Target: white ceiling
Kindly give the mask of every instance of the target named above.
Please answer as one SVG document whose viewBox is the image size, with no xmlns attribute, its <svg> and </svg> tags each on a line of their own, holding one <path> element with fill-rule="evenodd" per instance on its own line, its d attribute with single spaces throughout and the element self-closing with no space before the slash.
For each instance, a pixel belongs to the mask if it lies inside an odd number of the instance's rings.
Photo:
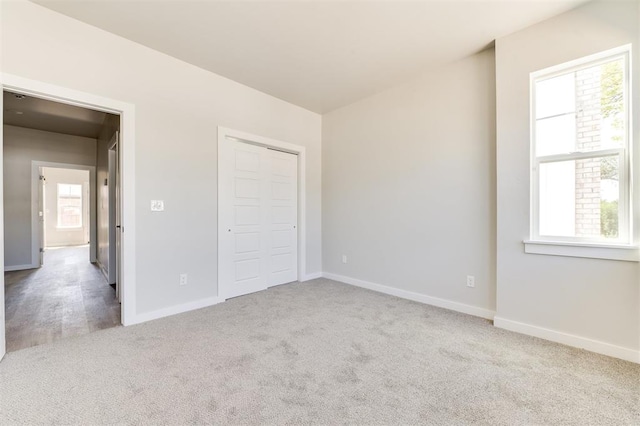
<svg viewBox="0 0 640 426">
<path fill-rule="evenodd" d="M 7 91 L 3 91 L 3 124 L 77 136 L 82 136 L 96 139 L 102 129 L 106 113 L 38 98 L 29 96 L 20 95 Z"/>
<path fill-rule="evenodd" d="M 381 2 L 361 1 L 196 1 L 184 0 L 162 1 L 136 0 L 105 1 L 33 0 L 42 5 L 300 106 L 321 113 L 343 106 L 412 78 L 429 69 L 480 51 L 498 38 L 575 7 L 585 0 L 495 0 L 385 1 Z"/>
</svg>

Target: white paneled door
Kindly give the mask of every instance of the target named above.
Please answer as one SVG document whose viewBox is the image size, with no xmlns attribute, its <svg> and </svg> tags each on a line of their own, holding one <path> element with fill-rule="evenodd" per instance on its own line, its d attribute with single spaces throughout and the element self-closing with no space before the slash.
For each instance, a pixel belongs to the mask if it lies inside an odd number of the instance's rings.
<svg viewBox="0 0 640 426">
<path fill-rule="evenodd" d="M 269 172 L 270 196 L 269 204 L 270 212 L 268 225 L 269 239 L 269 266 L 268 285 L 272 286 L 297 281 L 297 155 L 273 150 L 267 150 L 270 168 Z"/>
<path fill-rule="evenodd" d="M 220 181 L 219 236 L 219 292 L 221 297 L 226 299 L 262 290 L 272 286 L 297 280 L 297 155 L 275 151 L 263 147 L 237 141 L 227 140 L 221 153 L 219 176 Z"/>
</svg>

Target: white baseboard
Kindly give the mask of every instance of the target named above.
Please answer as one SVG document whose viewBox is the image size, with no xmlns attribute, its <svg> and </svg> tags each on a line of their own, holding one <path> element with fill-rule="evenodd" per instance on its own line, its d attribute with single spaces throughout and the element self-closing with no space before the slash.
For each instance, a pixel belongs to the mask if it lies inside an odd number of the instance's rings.
<svg viewBox="0 0 640 426">
<path fill-rule="evenodd" d="M 356 286 L 386 294 L 422 303 L 439 307 L 471 315 L 491 320 L 495 317 L 495 311 L 490 310 L 445 299 L 438 298 L 395 288 L 340 275 L 326 272 L 322 274 L 325 278 Z"/>
<path fill-rule="evenodd" d="M 133 321 L 129 325 L 137 324 L 174 315 L 211 306 L 212 306 L 224 301 L 224 300 L 217 297 L 208 298 L 199 300 L 165 308 L 145 313 L 137 314 Z"/>
<path fill-rule="evenodd" d="M 323 277 L 323 273 L 321 272 L 314 272 L 316 273 L 312 273 L 306 274 L 300 282 L 303 282 L 315 279 L 321 278 Z"/>
<path fill-rule="evenodd" d="M 39 265 L 28 264 L 26 265 L 19 265 L 5 266 L 4 269 L 5 272 L 16 271 L 24 270 L 33 269 L 39 268 Z"/>
<path fill-rule="evenodd" d="M 636 363 L 640 363 L 640 351 L 618 346 L 595 340 L 562 332 L 515 321 L 496 316 L 494 319 L 494 326 L 507 330 L 540 338 L 574 347 Z"/>
</svg>

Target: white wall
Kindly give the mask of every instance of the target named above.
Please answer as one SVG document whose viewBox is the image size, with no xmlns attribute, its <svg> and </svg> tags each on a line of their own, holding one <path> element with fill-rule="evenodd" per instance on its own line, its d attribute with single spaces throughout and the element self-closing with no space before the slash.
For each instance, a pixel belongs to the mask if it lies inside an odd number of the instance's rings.
<svg viewBox="0 0 640 426">
<path fill-rule="evenodd" d="M 88 170 L 80 170 L 44 167 L 42 172 L 46 179 L 45 190 L 45 243 L 47 248 L 89 244 L 89 237 L 90 222 L 85 219 L 89 217 L 90 198 L 85 197 L 84 190 L 89 186 L 90 178 Z M 58 215 L 57 200 L 58 194 L 57 187 L 59 183 L 80 185 L 83 189 L 82 208 L 82 227 L 70 229 L 58 227 Z"/>
<path fill-rule="evenodd" d="M 137 314 L 146 313 L 217 296 L 217 256 L 216 129 L 218 125 L 305 146 L 309 162 L 307 166 L 307 273 L 321 271 L 320 173 L 321 116 L 119 37 L 25 1 L 2 2 L 2 55 L 4 72 L 134 104 L 136 117 L 136 256 Z M 151 214 L 149 204 L 152 199 L 165 200 L 165 212 Z M 178 286 L 180 273 L 189 273 L 189 285 Z"/>
<path fill-rule="evenodd" d="M 495 105 L 494 53 L 491 49 L 427 74 L 416 80 L 323 115 L 323 264 L 326 272 L 379 284 L 493 311 L 495 307 L 495 191 L 494 171 L 495 141 Z M 466 275 L 475 275 L 476 288 L 467 288 Z M 347 254 L 348 264 L 343 264 L 340 257 Z"/>
<path fill-rule="evenodd" d="M 629 43 L 634 43 L 633 58 L 634 89 L 633 100 L 636 106 L 634 118 L 636 165 L 638 171 L 638 140 L 640 101 L 638 94 L 639 80 L 639 2 L 607 2 L 589 4 L 496 41 L 497 120 L 497 315 L 501 319 L 523 323 L 524 331 L 541 334 L 539 327 L 595 341 L 590 348 L 617 354 L 631 354 L 640 348 L 639 266 L 637 262 L 630 262 L 525 254 L 522 241 L 528 238 L 529 226 L 529 74 L 537 70 Z M 562 336 L 547 333 L 546 337 L 556 339 Z M 636 173 L 636 188 L 640 187 Z M 639 223 L 638 208 L 635 223 Z"/>
<path fill-rule="evenodd" d="M 88 138 L 60 134 L 12 126 L 3 125 L 4 153 L 4 176 L 3 180 L 4 194 L 4 230 L 5 268 L 32 264 L 31 208 L 32 204 L 31 181 L 32 161 L 39 161 L 94 166 L 96 157 L 96 140 Z"/>
</svg>

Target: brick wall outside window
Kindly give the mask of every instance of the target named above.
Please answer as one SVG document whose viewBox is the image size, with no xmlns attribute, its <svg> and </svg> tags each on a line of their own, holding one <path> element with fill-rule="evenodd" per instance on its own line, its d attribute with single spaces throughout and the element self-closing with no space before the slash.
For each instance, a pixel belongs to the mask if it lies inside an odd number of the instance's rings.
<svg viewBox="0 0 640 426">
<path fill-rule="evenodd" d="M 602 114 L 601 99 L 601 67 L 590 67 L 576 72 L 575 80 L 576 88 L 576 151 L 590 151 L 599 149 L 601 145 L 600 136 L 600 130 Z M 583 237 L 600 236 L 601 232 L 600 201 L 601 159 L 585 159 L 576 161 L 575 171 L 576 185 L 575 235 Z"/>
</svg>

